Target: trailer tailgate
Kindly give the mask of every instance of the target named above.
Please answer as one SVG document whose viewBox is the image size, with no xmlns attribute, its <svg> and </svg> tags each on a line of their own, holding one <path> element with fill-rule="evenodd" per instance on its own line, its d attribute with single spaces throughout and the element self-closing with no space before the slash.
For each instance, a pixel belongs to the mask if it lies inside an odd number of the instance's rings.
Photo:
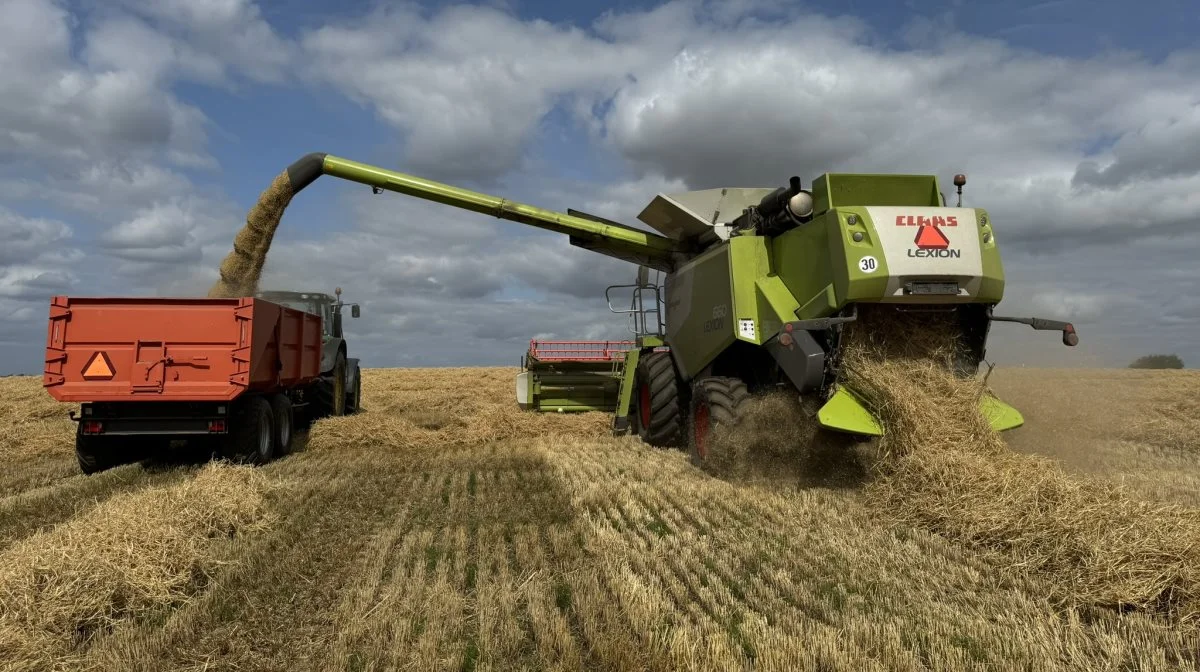
<svg viewBox="0 0 1200 672">
<path fill-rule="evenodd" d="M 51 300 L 43 384 L 56 400 L 78 402 L 146 400 L 230 400 L 247 390 L 301 384 L 320 375 L 321 324 L 320 317 L 261 300 L 242 298 L 76 298 L 57 296 Z"/>
</svg>

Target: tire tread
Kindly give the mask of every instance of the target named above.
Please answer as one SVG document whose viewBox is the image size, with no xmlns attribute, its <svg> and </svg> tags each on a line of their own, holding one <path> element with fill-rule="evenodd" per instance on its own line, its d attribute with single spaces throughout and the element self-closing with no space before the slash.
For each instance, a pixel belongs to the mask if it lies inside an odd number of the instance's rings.
<svg viewBox="0 0 1200 672">
<path fill-rule="evenodd" d="M 650 417 L 642 438 L 651 445 L 662 447 L 680 445 L 683 441 L 686 416 L 681 410 L 680 385 L 670 353 L 651 352 L 644 355 L 639 366 L 643 378 L 650 385 L 651 399 Z M 638 404 L 640 413 L 640 398 L 635 399 Z"/>
</svg>

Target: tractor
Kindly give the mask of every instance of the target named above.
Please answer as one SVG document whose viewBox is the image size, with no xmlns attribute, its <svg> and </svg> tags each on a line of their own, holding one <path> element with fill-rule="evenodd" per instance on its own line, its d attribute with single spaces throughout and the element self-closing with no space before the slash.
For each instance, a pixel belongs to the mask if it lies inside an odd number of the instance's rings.
<svg viewBox="0 0 1200 672">
<path fill-rule="evenodd" d="M 313 387 L 312 412 L 304 414 L 308 421 L 325 416 L 354 414 L 361 408 L 361 378 L 358 358 L 349 358 L 343 328 L 343 308 L 349 305 L 351 317 L 357 319 L 361 315 L 360 305 L 343 303 L 341 299 L 342 289 L 337 286 L 334 297 L 326 293 L 271 290 L 256 291 L 253 296 L 322 317 L 322 345 L 321 376 Z"/>
</svg>

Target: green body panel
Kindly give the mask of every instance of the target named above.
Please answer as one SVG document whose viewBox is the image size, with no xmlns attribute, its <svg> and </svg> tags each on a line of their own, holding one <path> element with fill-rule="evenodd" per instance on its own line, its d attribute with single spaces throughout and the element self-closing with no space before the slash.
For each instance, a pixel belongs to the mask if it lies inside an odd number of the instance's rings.
<svg viewBox="0 0 1200 672">
<path fill-rule="evenodd" d="M 680 372 L 687 381 L 735 340 L 735 321 L 733 311 L 731 245 L 723 245 L 712 249 L 682 266 L 666 280 L 666 337 Z"/>
<path fill-rule="evenodd" d="M 1000 253 L 994 232 L 991 226 L 991 219 L 986 210 L 982 208 L 975 208 L 978 224 L 978 231 L 982 260 L 982 278 L 977 294 L 978 301 L 997 305 L 1003 298 L 1005 279 Z"/>
<path fill-rule="evenodd" d="M 641 349 L 632 349 L 625 354 L 623 374 L 620 380 L 620 384 L 617 404 L 615 410 L 615 414 L 618 418 L 630 416 L 631 404 L 637 368 L 641 354 Z"/>
<path fill-rule="evenodd" d="M 773 274 L 768 276 L 761 276 L 756 281 L 756 296 L 758 317 L 756 339 L 742 338 L 744 340 L 761 344 L 769 340 L 781 331 L 783 323 L 795 319 L 799 304 L 778 275 Z"/>
<path fill-rule="evenodd" d="M 639 348 L 656 348 L 665 346 L 666 344 L 662 337 L 655 335 L 643 335 L 638 337 L 636 341 Z"/>
<path fill-rule="evenodd" d="M 803 226 L 791 230 L 773 239 L 773 259 L 783 283 L 796 298 L 800 308 L 793 313 L 797 319 L 810 319 L 832 315 L 853 301 L 878 301 L 884 296 L 889 276 L 887 260 L 880 239 L 862 208 L 849 207 L 843 210 L 829 211 Z M 868 257 L 876 261 L 871 273 L 862 272 L 859 265 L 860 260 Z M 854 233 L 862 233 L 862 241 L 853 240 Z M 848 222 L 852 214 L 855 221 L 853 225 Z"/>
<path fill-rule="evenodd" d="M 793 320 L 798 306 L 792 293 L 775 273 L 769 247 L 771 239 L 758 236 L 737 236 L 694 261 L 683 266 L 667 280 L 667 338 L 685 380 L 691 378 L 736 340 L 759 345 L 778 333 L 784 322 Z"/>
<path fill-rule="evenodd" d="M 751 344 L 760 345 L 779 332 L 784 322 L 793 320 L 797 304 L 793 294 L 776 274 L 769 246 L 771 239 L 759 236 L 736 236 L 729 240 L 734 321 L 730 325 L 734 338 Z"/>
</svg>

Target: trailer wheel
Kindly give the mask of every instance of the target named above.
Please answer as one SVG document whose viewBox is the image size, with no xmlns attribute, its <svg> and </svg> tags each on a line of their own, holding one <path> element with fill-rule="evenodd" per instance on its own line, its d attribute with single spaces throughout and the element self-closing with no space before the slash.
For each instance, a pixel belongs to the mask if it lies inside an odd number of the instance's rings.
<svg viewBox="0 0 1200 672">
<path fill-rule="evenodd" d="M 683 444 L 685 415 L 679 392 L 680 385 L 670 353 L 650 352 L 639 358 L 634 401 L 637 430 L 639 437 L 648 444 L 658 447 L 676 447 Z"/>
<path fill-rule="evenodd" d="M 89 475 L 109 469 L 117 465 L 113 443 L 109 441 L 109 437 L 84 435 L 80 430 L 76 435 L 75 450 L 78 463 L 82 472 Z"/>
<path fill-rule="evenodd" d="M 354 414 L 361 411 L 361 369 L 355 370 L 355 379 L 354 388 L 346 403 L 346 414 Z"/>
<path fill-rule="evenodd" d="M 339 354 L 334 370 L 333 393 L 333 401 L 332 414 L 336 416 L 341 416 L 346 414 L 347 376 L 348 371 L 346 359 L 344 355 Z"/>
<path fill-rule="evenodd" d="M 707 377 L 697 381 L 694 387 L 690 407 L 690 420 L 687 434 L 691 462 L 698 467 L 703 467 L 709 456 L 709 441 L 714 424 L 735 425 L 740 417 L 743 404 L 751 397 L 744 382 L 736 378 L 720 377 Z"/>
<path fill-rule="evenodd" d="M 244 464 L 264 464 L 272 458 L 274 452 L 275 436 L 271 405 L 261 397 L 255 396 L 246 400 L 236 412 L 229 440 L 223 447 L 222 454 L 232 461 Z"/>
<path fill-rule="evenodd" d="M 291 452 L 294 424 L 294 411 L 290 400 L 285 394 L 277 394 L 272 397 L 271 407 L 274 424 L 274 431 L 275 453 L 281 456 Z"/>
</svg>

